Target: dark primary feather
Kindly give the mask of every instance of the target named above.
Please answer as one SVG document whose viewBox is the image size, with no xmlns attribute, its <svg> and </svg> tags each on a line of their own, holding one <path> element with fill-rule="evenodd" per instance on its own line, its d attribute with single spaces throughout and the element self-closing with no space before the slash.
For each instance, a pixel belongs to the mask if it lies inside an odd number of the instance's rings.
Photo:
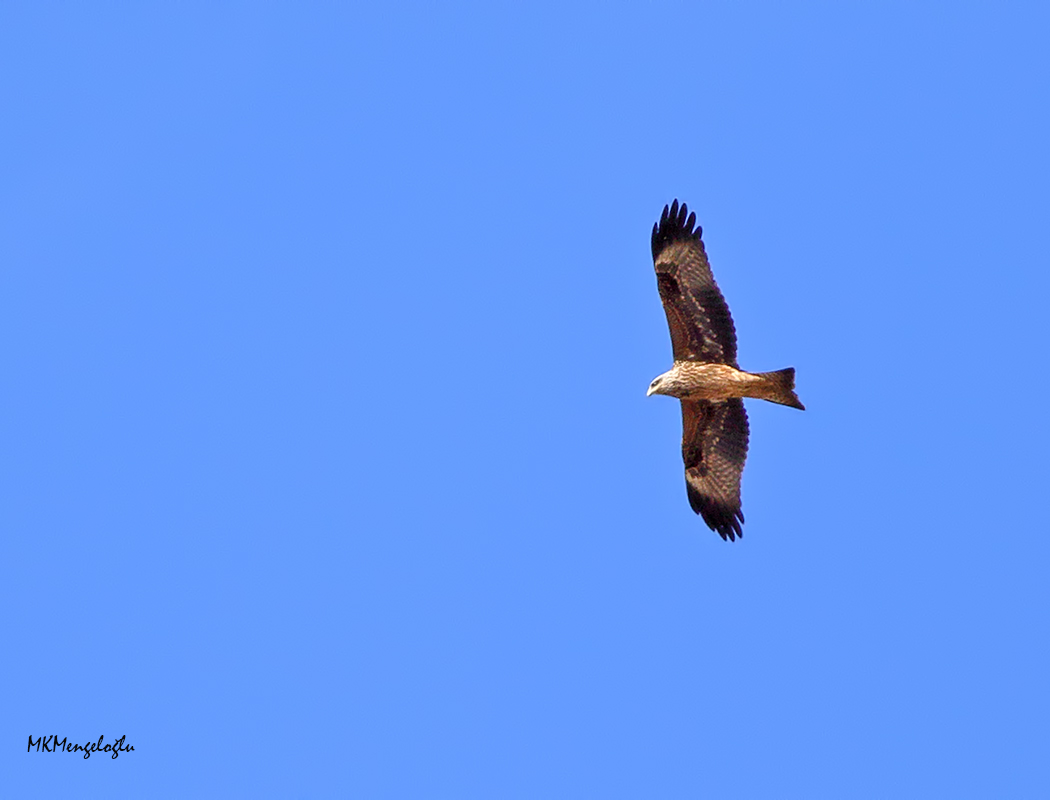
<svg viewBox="0 0 1050 800">
<path fill-rule="evenodd" d="M 689 213 L 686 205 L 675 200 L 671 206 L 665 206 L 659 223 L 653 226 L 652 249 L 661 300 L 664 306 L 671 334 L 674 359 L 728 364 L 736 367 L 736 339 L 735 328 L 727 305 L 716 284 L 708 262 L 701 238 L 703 228 L 695 227 L 695 213 Z"/>
<path fill-rule="evenodd" d="M 694 511 L 701 515 L 707 525 L 724 539 L 734 540 L 742 534 L 741 479 L 748 448 L 749 426 L 742 399 L 735 398 L 721 402 L 682 400 L 683 424 L 682 450 L 689 502 Z"/>
</svg>

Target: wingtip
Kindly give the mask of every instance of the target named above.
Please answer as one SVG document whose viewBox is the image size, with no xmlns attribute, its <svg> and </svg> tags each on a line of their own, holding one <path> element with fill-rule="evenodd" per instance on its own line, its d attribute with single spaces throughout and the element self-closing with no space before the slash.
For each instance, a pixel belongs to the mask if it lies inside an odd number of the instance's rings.
<svg viewBox="0 0 1050 800">
<path fill-rule="evenodd" d="M 687 480 L 687 495 L 693 511 L 701 517 L 707 526 L 724 540 L 733 541 L 743 536 L 744 515 L 740 506 L 719 501 L 704 495 L 694 489 Z"/>
<path fill-rule="evenodd" d="M 724 541 L 736 541 L 738 538 L 742 540 L 743 532 L 742 527 L 738 521 L 734 520 L 732 524 L 724 524 L 712 530 L 719 534 Z"/>
<path fill-rule="evenodd" d="M 677 198 L 669 205 L 665 205 L 659 221 L 654 227 L 652 237 L 652 250 L 654 261 L 665 247 L 675 242 L 690 239 L 700 240 L 702 236 L 702 228 L 696 225 L 696 217 L 695 212 L 690 212 L 686 203 L 680 203 Z"/>
</svg>

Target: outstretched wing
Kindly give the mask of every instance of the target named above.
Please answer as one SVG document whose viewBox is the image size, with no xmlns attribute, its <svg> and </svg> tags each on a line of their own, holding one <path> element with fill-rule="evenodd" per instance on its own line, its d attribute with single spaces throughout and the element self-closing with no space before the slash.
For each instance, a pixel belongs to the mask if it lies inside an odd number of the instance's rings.
<svg viewBox="0 0 1050 800">
<path fill-rule="evenodd" d="M 736 367 L 736 333 L 728 307 L 714 280 L 701 239 L 702 229 L 695 226 L 695 213 L 689 213 L 686 205 L 676 201 L 669 207 L 665 206 L 659 223 L 653 226 L 652 250 L 660 295 L 670 327 L 674 359 L 727 364 Z"/>
<path fill-rule="evenodd" d="M 742 399 L 736 398 L 721 402 L 682 400 L 683 424 L 682 448 L 688 496 L 693 511 L 701 515 L 707 525 L 724 539 L 733 540 L 742 534 L 741 523 L 745 520 L 741 510 L 741 478 L 747 454 L 749 427 Z"/>
</svg>

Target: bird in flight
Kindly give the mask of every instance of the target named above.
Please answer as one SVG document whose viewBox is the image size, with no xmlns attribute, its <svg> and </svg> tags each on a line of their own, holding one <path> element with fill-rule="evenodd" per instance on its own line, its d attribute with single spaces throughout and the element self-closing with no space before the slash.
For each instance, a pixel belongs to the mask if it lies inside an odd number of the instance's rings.
<svg viewBox="0 0 1050 800">
<path fill-rule="evenodd" d="M 726 541 L 742 536 L 741 477 L 747 455 L 749 428 L 742 397 L 757 398 L 805 410 L 794 391 L 794 368 L 753 374 L 738 369 L 735 328 L 727 305 L 714 279 L 701 238 L 703 229 L 695 225 L 695 215 L 676 200 L 662 214 L 652 233 L 652 250 L 660 297 L 668 320 L 674 360 L 672 368 L 652 381 L 646 395 L 663 394 L 680 399 L 683 418 L 682 450 L 688 498 L 692 509 Z"/>
</svg>

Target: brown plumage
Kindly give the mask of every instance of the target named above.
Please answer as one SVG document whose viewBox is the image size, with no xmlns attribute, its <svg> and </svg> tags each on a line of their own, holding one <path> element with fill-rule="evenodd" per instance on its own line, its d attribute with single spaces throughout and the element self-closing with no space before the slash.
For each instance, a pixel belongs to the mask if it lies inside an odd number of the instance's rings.
<svg viewBox="0 0 1050 800">
<path fill-rule="evenodd" d="M 693 510 L 702 516 L 706 524 L 725 539 L 733 540 L 742 534 L 743 514 L 741 508 L 740 483 L 748 448 L 748 422 L 742 397 L 759 398 L 805 410 L 794 391 L 794 368 L 764 373 L 749 373 L 738 370 L 735 328 L 727 305 L 713 277 L 701 238 L 703 229 L 695 225 L 695 215 L 676 201 L 664 211 L 652 234 L 652 251 L 660 295 L 670 327 L 674 364 L 671 370 L 653 380 L 647 394 L 664 394 L 681 399 L 683 418 L 682 448 L 688 497 Z"/>
</svg>

